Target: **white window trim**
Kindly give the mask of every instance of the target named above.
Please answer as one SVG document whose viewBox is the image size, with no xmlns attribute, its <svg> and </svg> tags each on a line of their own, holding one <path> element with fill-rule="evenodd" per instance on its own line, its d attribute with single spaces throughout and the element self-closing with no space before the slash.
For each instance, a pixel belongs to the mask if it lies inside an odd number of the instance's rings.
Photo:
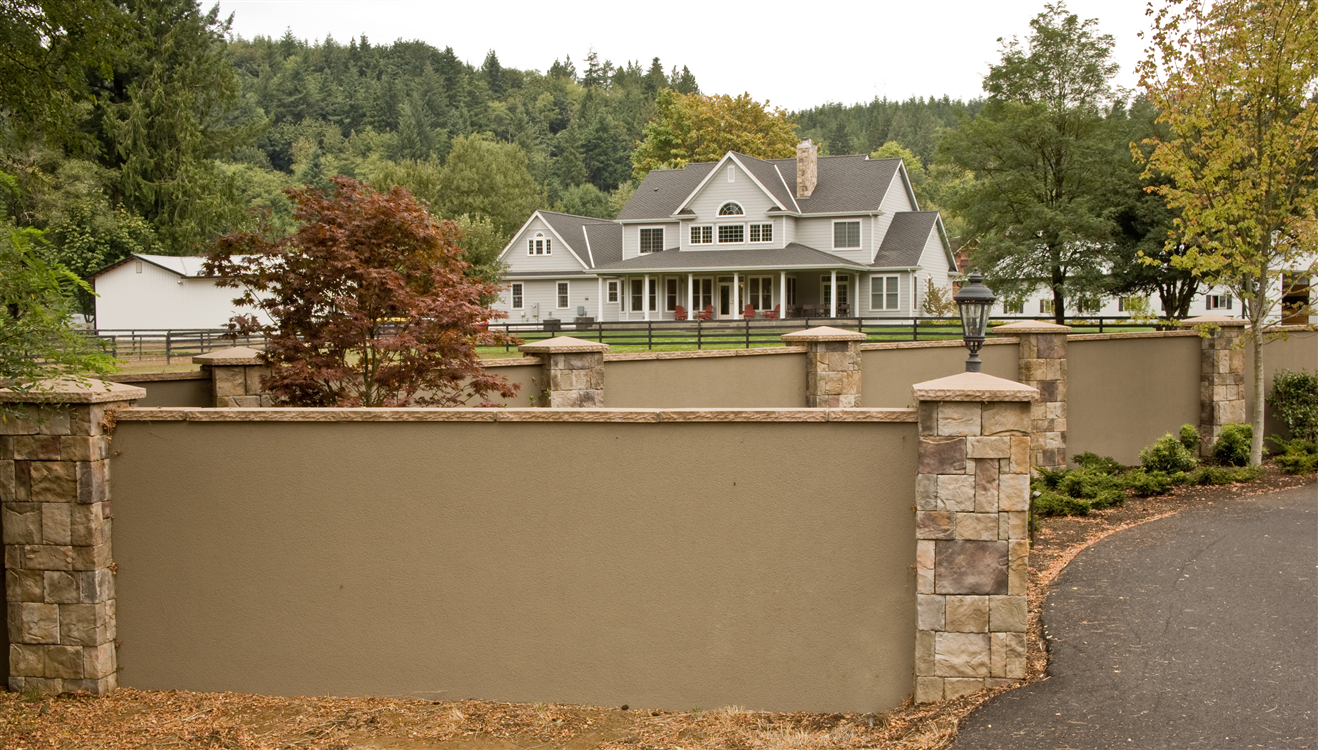
<svg viewBox="0 0 1318 750">
<path fill-rule="evenodd" d="M 662 252 L 666 241 L 666 234 L 665 227 L 660 226 L 642 226 L 638 228 L 638 254 L 652 254 L 655 252 Z M 658 250 L 653 250 L 647 253 L 644 249 L 643 241 L 641 239 L 645 230 L 658 230 L 661 234 L 661 239 Z"/>
<path fill-rule="evenodd" d="M 570 282 L 566 281 L 558 281 L 555 288 L 556 304 L 556 309 L 564 310 L 565 309 L 570 309 L 571 305 Z M 557 305 L 560 296 L 566 297 L 567 305 Z M 567 292 L 564 296 L 559 294 L 559 289 L 561 285 L 567 287 Z"/>
<path fill-rule="evenodd" d="M 771 243 L 774 241 L 772 237 L 774 233 L 774 222 L 770 221 L 768 222 L 750 222 L 745 230 L 746 242 L 749 244 L 762 244 Z M 750 231 L 752 226 L 768 226 L 770 229 L 770 239 L 766 240 L 764 239 L 754 240 L 750 239 Z"/>
<path fill-rule="evenodd" d="M 1214 294 L 1210 293 L 1205 295 L 1205 310 L 1229 310 L 1233 309 L 1232 300 L 1233 295 L 1229 293 L 1224 293 Z"/>
<path fill-rule="evenodd" d="M 533 236 L 528 239 L 528 256 L 533 257 L 539 255 L 552 255 L 552 245 L 551 238 L 547 236 L 542 232 L 538 232 Z M 541 253 L 535 252 L 535 242 L 543 242 L 544 252 Z"/>
<path fill-rule="evenodd" d="M 860 219 L 836 219 L 832 221 L 832 247 L 836 250 L 857 250 L 863 248 L 864 243 L 863 232 L 863 221 Z M 857 224 L 858 230 L 858 239 L 856 246 L 840 247 L 836 245 L 836 225 L 840 223 L 853 223 Z"/>
<path fill-rule="evenodd" d="M 606 280 L 606 304 L 620 304 L 621 297 L 620 292 L 620 282 L 617 280 Z"/>
<path fill-rule="evenodd" d="M 525 309 L 525 289 L 523 283 L 519 282 L 513 282 L 510 286 L 510 309 L 515 310 L 521 310 Z M 522 304 L 516 304 L 520 296 Z"/>
<path fill-rule="evenodd" d="M 720 217 L 725 216 L 745 217 L 746 215 L 744 207 L 739 201 L 733 200 L 729 200 L 721 204 L 716 215 Z M 730 205 L 735 205 L 738 209 L 738 213 L 734 214 L 724 214 L 723 209 Z"/>
<path fill-rule="evenodd" d="M 729 222 L 717 224 L 714 233 L 715 244 L 721 245 L 726 244 L 730 245 L 732 244 L 741 245 L 748 244 L 748 228 L 746 222 Z M 739 226 L 742 228 L 742 241 L 735 241 L 725 242 L 720 239 L 718 229 L 725 227 Z"/>
<path fill-rule="evenodd" d="M 736 176 L 735 166 L 730 163 L 727 167 L 727 182 L 731 183 L 735 183 L 735 174 Z"/>
<path fill-rule="evenodd" d="M 900 274 L 876 274 L 870 276 L 870 310 L 888 312 L 900 310 Z M 887 279 L 892 279 L 896 280 L 897 298 L 896 306 L 890 308 L 886 307 L 887 297 Z M 881 296 L 885 307 L 874 307 L 874 285 L 877 279 L 883 284 Z"/>
<path fill-rule="evenodd" d="M 697 229 L 710 228 L 710 242 L 699 242 L 689 241 L 688 245 L 700 245 L 700 246 L 716 244 L 716 232 L 713 224 L 694 224 L 689 226 L 687 235 L 687 239 L 691 240 L 691 231 Z"/>
<path fill-rule="evenodd" d="M 850 274 L 837 274 L 838 288 L 847 288 L 847 301 L 838 303 L 852 306 L 855 304 L 852 300 L 853 295 L 852 278 Z M 832 277 L 828 274 L 822 274 L 820 282 L 820 294 L 819 298 L 822 303 L 826 298 L 825 290 L 831 285 Z"/>
</svg>

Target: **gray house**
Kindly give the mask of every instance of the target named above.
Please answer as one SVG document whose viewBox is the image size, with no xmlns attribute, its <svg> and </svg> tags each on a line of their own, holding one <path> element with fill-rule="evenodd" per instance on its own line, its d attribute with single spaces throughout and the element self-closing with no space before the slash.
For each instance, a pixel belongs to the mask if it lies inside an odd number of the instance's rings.
<svg viewBox="0 0 1318 750">
<path fill-rule="evenodd" d="M 854 156 L 819 157 L 815 146 L 807 140 L 798 146 L 796 159 L 763 160 L 731 151 L 718 161 L 650 172 L 614 222 L 537 210 L 520 229 L 500 257 L 508 264 L 505 291 L 494 307 L 507 312 L 511 323 L 532 323 L 551 318 L 572 319 L 583 306 L 587 315 L 606 321 L 695 319 L 700 312 L 712 319 L 741 319 L 745 317 L 908 317 L 919 312 L 928 281 L 946 290 L 958 272 L 938 212 L 920 211 L 902 161 Z"/>
</svg>

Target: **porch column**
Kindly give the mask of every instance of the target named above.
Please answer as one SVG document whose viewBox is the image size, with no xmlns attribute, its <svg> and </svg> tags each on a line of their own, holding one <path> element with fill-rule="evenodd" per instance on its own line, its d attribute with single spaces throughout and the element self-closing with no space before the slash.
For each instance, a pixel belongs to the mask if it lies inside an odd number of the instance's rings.
<svg viewBox="0 0 1318 750">
<path fill-rule="evenodd" d="M 602 321 L 604 316 L 604 287 L 605 283 L 603 277 L 597 277 L 597 321 Z"/>
<path fill-rule="evenodd" d="M 112 522 L 109 475 L 111 410 L 129 406 L 147 394 L 142 388 L 88 379 L 85 383 L 52 380 L 41 392 L 17 393 L 0 389 L 0 401 L 26 405 L 27 417 L 0 422 L 0 508 L 2 513 L 9 654 L 7 681 L 9 689 L 48 695 L 81 691 L 103 696 L 117 687 L 117 673 L 114 566 L 111 539 Z"/>
<path fill-rule="evenodd" d="M 1067 466 L 1067 337 L 1072 328 L 1044 321 L 1023 321 L 994 327 L 994 335 L 1019 336 L 1018 381 L 1039 390 L 1039 398 L 1031 405 L 1031 466 L 1055 470 Z"/>
<path fill-rule="evenodd" d="M 782 335 L 782 340 L 789 345 L 805 345 L 807 352 L 807 408 L 850 408 L 859 406 L 861 388 L 860 343 L 868 338 L 863 333 L 822 326 Z"/>
<path fill-rule="evenodd" d="M 650 277 L 647 273 L 643 278 L 642 303 L 644 314 L 644 321 L 650 321 Z"/>
<path fill-rule="evenodd" d="M 695 319 L 694 312 L 694 273 L 688 273 L 688 302 L 687 306 L 688 310 L 688 320 Z"/>
<path fill-rule="evenodd" d="M 1248 324 L 1247 320 L 1218 315 L 1205 315 L 1186 319 L 1180 323 L 1185 327 L 1202 326 L 1207 334 L 1201 341 L 1201 365 L 1200 378 L 1201 412 L 1199 428 L 1201 440 L 1200 455 L 1209 456 L 1225 424 L 1246 422 L 1244 379 L 1245 352 L 1238 342 Z"/>
<path fill-rule="evenodd" d="M 784 319 L 788 317 L 788 313 L 786 295 L 786 273 L 784 271 L 780 273 L 780 283 L 778 293 L 779 319 Z"/>
<path fill-rule="evenodd" d="M 1011 685 L 1026 677 L 1027 581 L 1029 545 L 1027 519 L 1030 495 L 1030 404 L 1039 394 L 1034 388 L 981 373 L 964 373 L 914 385 L 919 417 L 918 469 L 915 500 L 917 625 L 915 648 L 915 702 L 924 703 L 956 698 L 984 688 Z"/>
<path fill-rule="evenodd" d="M 609 350 L 609 345 L 570 337 L 558 336 L 547 340 L 520 345 L 519 349 L 522 353 L 541 357 L 543 365 L 543 381 L 537 406 L 553 408 L 596 408 L 604 406 L 604 353 Z"/>
<path fill-rule="evenodd" d="M 739 282 L 740 276 L 734 271 L 732 286 L 732 312 L 734 320 L 740 318 L 741 314 L 741 305 L 739 295 Z"/>
<path fill-rule="evenodd" d="M 837 314 L 837 300 L 838 296 L 837 279 L 837 273 L 835 269 L 831 271 L 830 294 L 830 317 L 836 318 Z"/>
</svg>

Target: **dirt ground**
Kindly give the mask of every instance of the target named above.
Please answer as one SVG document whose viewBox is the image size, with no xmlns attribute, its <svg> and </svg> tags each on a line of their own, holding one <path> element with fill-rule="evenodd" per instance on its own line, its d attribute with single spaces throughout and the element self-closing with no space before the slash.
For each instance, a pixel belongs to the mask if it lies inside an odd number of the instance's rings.
<svg viewBox="0 0 1318 750">
<path fill-rule="evenodd" d="M 782 750 L 876 748 L 899 750 L 931 750 L 950 746 L 960 719 L 993 694 L 990 690 L 932 706 L 905 705 L 881 714 L 764 713 L 734 707 L 688 712 L 649 711 L 641 707 L 596 707 L 537 704 L 505 704 L 476 701 L 434 702 L 408 699 L 309 697 L 287 698 L 227 693 L 157 692 L 121 689 L 105 699 L 66 695 L 55 699 L 0 692 L 0 748 L 7 750 L 161 748 L 455 750 L 654 750 L 671 748 Z M 1137 499 L 1087 517 L 1044 519 L 1031 554 L 1030 636 L 1028 655 L 1031 681 L 1044 680 L 1047 657 L 1039 619 L 1040 605 L 1056 575 L 1080 550 L 1115 531 L 1198 505 L 1216 503 L 1314 481 L 1314 477 L 1292 477 L 1269 466 L 1260 480 L 1246 485 L 1181 489 L 1166 497 Z"/>
</svg>

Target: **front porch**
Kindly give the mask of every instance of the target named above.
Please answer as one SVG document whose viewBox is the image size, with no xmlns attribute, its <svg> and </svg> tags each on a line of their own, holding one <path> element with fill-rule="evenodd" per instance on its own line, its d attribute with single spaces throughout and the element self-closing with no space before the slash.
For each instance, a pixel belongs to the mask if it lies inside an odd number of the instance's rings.
<svg viewBox="0 0 1318 750">
<path fill-rule="evenodd" d="M 682 273 L 635 274 L 601 278 L 600 319 L 607 319 L 603 301 L 617 302 L 618 320 L 635 322 L 654 321 L 730 320 L 855 317 L 860 313 L 854 299 L 860 279 L 854 270 L 834 269 L 789 270 L 779 269 L 723 272 L 693 271 Z"/>
</svg>

